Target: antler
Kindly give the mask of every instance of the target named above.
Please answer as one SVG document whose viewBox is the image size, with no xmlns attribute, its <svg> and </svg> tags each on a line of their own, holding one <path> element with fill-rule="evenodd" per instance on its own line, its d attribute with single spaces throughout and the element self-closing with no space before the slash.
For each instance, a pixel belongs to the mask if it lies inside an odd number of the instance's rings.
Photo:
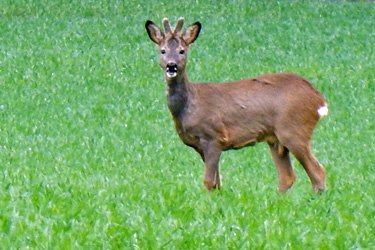
<svg viewBox="0 0 375 250">
<path fill-rule="evenodd" d="M 177 24 L 172 33 L 172 28 L 170 24 L 168 19 L 166 18 L 165 17 L 162 21 L 165 32 L 165 34 L 172 35 L 172 36 L 177 34 L 180 33 L 181 33 L 184 23 L 184 18 L 182 17 L 180 17 L 177 22 Z"/>
<path fill-rule="evenodd" d="M 171 34 L 172 32 L 170 24 L 168 19 L 166 18 L 165 17 L 162 21 L 164 28 L 166 34 Z"/>
<path fill-rule="evenodd" d="M 173 34 L 176 34 L 181 32 L 184 22 L 184 18 L 182 17 L 181 16 L 178 20 L 176 27 L 173 32 Z"/>
</svg>

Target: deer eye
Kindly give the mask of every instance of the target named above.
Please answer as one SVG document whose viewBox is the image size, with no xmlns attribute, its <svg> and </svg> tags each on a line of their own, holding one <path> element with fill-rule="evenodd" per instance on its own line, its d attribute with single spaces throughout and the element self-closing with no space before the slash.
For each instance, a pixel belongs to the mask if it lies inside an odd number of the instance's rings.
<svg viewBox="0 0 375 250">
<path fill-rule="evenodd" d="M 163 48 L 161 51 L 161 54 L 165 54 L 166 52 L 165 48 L 164 50 Z"/>
<path fill-rule="evenodd" d="M 185 53 L 185 50 L 181 49 L 183 50 L 179 50 L 181 51 L 179 52 L 181 55 Z"/>
</svg>

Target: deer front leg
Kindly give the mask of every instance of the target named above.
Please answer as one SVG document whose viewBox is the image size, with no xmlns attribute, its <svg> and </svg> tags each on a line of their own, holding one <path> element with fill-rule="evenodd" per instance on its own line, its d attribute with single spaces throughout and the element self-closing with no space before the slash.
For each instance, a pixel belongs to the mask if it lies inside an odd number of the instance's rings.
<svg viewBox="0 0 375 250">
<path fill-rule="evenodd" d="M 209 145 L 204 151 L 205 168 L 204 177 L 204 182 L 205 188 L 209 191 L 211 191 L 216 188 L 220 189 L 220 184 L 219 163 L 220 157 L 222 150 L 218 147 L 214 147 L 216 146 Z"/>
<path fill-rule="evenodd" d="M 204 153 L 201 149 L 194 147 L 194 149 L 200 156 L 203 162 L 205 162 Z"/>
</svg>

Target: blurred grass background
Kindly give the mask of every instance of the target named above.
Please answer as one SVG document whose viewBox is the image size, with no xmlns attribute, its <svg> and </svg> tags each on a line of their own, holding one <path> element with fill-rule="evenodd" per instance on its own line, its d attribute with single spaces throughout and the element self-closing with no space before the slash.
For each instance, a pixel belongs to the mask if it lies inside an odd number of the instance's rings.
<svg viewBox="0 0 375 250">
<path fill-rule="evenodd" d="M 375 4 L 370 2 L 310 1 L 143 1 L 100 0 L 95 1 L 0 0 L 0 249 L 371 249 L 375 247 L 373 219 L 375 215 L 374 154 L 374 81 Z M 267 145 L 224 153 L 220 162 L 224 186 L 220 192 L 206 193 L 202 184 L 203 164 L 196 153 L 182 144 L 174 130 L 172 120 L 166 105 L 163 75 L 158 65 L 158 53 L 144 30 L 144 22 L 149 19 L 160 25 L 162 18 L 167 17 L 174 23 L 180 16 L 184 16 L 187 24 L 199 20 L 203 26 L 200 36 L 190 51 L 188 68 L 190 80 L 221 82 L 240 79 L 264 73 L 293 72 L 305 76 L 325 96 L 330 106 L 330 115 L 319 123 L 313 142 L 313 151 L 327 170 L 327 191 L 321 195 L 313 195 L 307 175 L 295 160 L 297 181 L 286 195 L 277 194 L 277 177 Z"/>
</svg>

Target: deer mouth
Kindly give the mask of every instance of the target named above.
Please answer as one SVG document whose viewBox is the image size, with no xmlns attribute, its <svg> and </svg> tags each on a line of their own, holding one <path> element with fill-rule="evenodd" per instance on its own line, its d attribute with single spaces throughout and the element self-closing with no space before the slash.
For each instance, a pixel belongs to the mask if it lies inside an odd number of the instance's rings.
<svg viewBox="0 0 375 250">
<path fill-rule="evenodd" d="M 168 64 L 166 67 L 166 71 L 165 73 L 168 78 L 173 78 L 177 76 L 177 65 L 175 64 Z"/>
</svg>

